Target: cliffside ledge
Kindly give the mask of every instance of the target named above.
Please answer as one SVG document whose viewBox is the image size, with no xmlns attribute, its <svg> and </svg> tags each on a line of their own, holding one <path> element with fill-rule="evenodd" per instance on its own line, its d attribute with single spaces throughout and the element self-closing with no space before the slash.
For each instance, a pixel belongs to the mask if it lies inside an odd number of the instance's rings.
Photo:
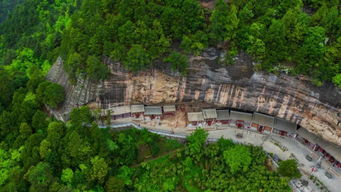
<svg viewBox="0 0 341 192">
<path fill-rule="evenodd" d="M 138 103 L 151 104 L 180 103 L 204 103 L 219 107 L 226 107 L 249 111 L 255 111 L 279 117 L 294 122 L 329 141 L 341 145 L 341 90 L 331 85 L 325 85 L 321 87 L 314 86 L 305 80 L 283 74 L 277 76 L 253 71 L 251 58 L 244 54 L 240 54 L 236 59 L 236 64 L 226 67 L 218 64 L 220 54 L 217 50 L 210 48 L 200 56 L 190 56 L 190 66 L 188 75 L 184 77 L 161 66 L 157 69 L 146 70 L 135 74 L 127 71 L 118 63 L 112 62 L 108 59 L 103 59 L 112 72 L 108 80 L 96 83 L 86 79 L 79 78 L 76 84 L 72 85 L 68 80 L 68 76 L 64 70 L 62 59 L 58 59 L 49 72 L 47 79 L 60 84 L 66 88 L 66 101 L 61 108 L 52 112 L 59 120 L 65 120 L 72 108 L 87 104 L 101 108 Z"/>
</svg>

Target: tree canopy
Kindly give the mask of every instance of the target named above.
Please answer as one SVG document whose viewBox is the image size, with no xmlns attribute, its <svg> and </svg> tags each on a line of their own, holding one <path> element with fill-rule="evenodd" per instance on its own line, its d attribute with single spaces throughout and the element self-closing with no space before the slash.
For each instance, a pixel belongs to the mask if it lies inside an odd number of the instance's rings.
<svg viewBox="0 0 341 192">
<path fill-rule="evenodd" d="M 224 159 L 227 165 L 230 167 L 231 171 L 233 174 L 239 171 L 243 171 L 244 172 L 248 171 L 249 167 L 250 163 L 251 165 L 252 158 L 248 148 L 244 146 L 238 145 L 235 146 L 223 152 Z"/>
<path fill-rule="evenodd" d="M 316 85 L 322 85 L 326 80 L 339 86 L 338 76 L 341 72 L 340 53 L 340 25 L 341 19 L 338 7 L 338 1 L 329 1 L 325 0 L 317 1 L 272 1 L 268 0 L 232 1 L 217 0 L 213 9 L 205 8 L 196 0 L 154 0 L 148 1 L 134 0 L 130 1 L 122 0 L 74 0 L 49 2 L 45 0 L 2 0 L 0 10 L 5 10 L 0 18 L 0 65 L 6 65 L 5 69 L 11 73 L 26 73 L 25 77 L 30 77 L 29 71 L 33 68 L 38 68 L 42 75 L 46 74 L 50 66 L 60 55 L 65 62 L 65 68 L 70 78 L 74 80 L 79 76 L 87 76 L 94 80 L 102 80 L 108 77 L 109 69 L 103 62 L 105 57 L 120 62 L 129 70 L 136 71 L 154 67 L 168 55 L 173 56 L 175 52 L 198 55 L 209 46 L 215 46 L 227 52 L 228 63 L 234 63 L 232 58 L 239 52 L 243 51 L 252 56 L 256 62 L 256 68 L 275 73 L 286 72 L 293 75 L 303 74 L 309 76 Z M 171 68 L 178 70 L 182 73 L 187 70 L 188 65 L 168 62 Z"/>
<path fill-rule="evenodd" d="M 282 161 L 279 163 L 279 167 L 278 172 L 283 176 L 289 177 L 291 179 L 295 178 L 299 178 L 301 177 L 301 173 L 300 172 L 297 168 L 298 165 L 297 164 L 296 160 L 292 159 L 288 160 Z"/>
<path fill-rule="evenodd" d="M 45 81 L 47 82 L 44 82 L 40 83 L 37 89 L 37 94 L 38 98 L 42 100 L 42 102 L 53 108 L 57 108 L 59 104 L 60 104 L 64 101 L 65 97 L 64 87 L 58 84 L 49 82 Z"/>
</svg>

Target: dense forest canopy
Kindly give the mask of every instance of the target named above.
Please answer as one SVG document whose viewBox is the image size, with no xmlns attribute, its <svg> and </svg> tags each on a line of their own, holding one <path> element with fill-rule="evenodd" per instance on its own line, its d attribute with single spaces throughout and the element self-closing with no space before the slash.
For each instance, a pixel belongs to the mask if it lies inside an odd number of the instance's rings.
<svg viewBox="0 0 341 192">
<path fill-rule="evenodd" d="M 341 87 L 341 55 L 340 51 L 341 43 L 341 21 L 339 5 L 340 0 L 263 0 L 244 0 L 232 1 L 216 0 L 214 9 L 203 8 L 198 0 L 86 0 L 81 1 L 77 0 L 58 1 L 46 0 L 23 0 L 9 15 L 7 19 L 0 25 L 1 65 L 15 65 L 11 70 L 19 70 L 25 72 L 23 68 L 30 68 L 17 66 L 26 61 L 15 62 L 23 54 L 30 54 L 34 59 L 33 65 L 39 66 L 45 72 L 53 61 L 60 55 L 66 61 L 65 68 L 73 79 L 80 75 L 86 75 L 93 79 L 99 80 L 107 78 L 108 68 L 101 62 L 104 56 L 109 57 L 113 60 L 122 62 L 127 69 L 137 71 L 151 67 L 155 61 L 160 61 L 169 56 L 175 59 L 182 59 L 178 62 L 168 62 L 172 69 L 178 70 L 185 75 L 188 61 L 183 62 L 182 56 L 190 54 L 200 54 L 202 50 L 210 46 L 217 46 L 227 52 L 226 57 L 227 64 L 233 62 L 233 57 L 240 51 L 244 51 L 251 55 L 257 63 L 256 68 L 270 72 L 276 73 L 285 71 L 294 75 L 302 74 L 310 76 L 316 85 L 322 85 L 324 81 L 330 81 Z M 4 7 L 12 6 L 16 3 L 8 0 L 2 0 Z M 174 58 L 174 52 L 180 56 Z"/>
<path fill-rule="evenodd" d="M 10 117 L 16 110 L 5 112 L 0 118 L 1 132 L 0 155 L 0 191 L 48 191 L 52 192 L 63 191 L 113 192 L 136 191 L 154 192 L 181 191 L 244 191 L 291 191 L 288 183 L 291 176 L 280 176 L 276 171 L 269 171 L 265 165 L 266 155 L 259 147 L 247 146 L 232 143 L 230 140 L 220 139 L 217 143 L 206 145 L 206 141 L 208 133 L 203 130 L 199 129 L 189 136 L 185 145 L 173 140 L 167 139 L 151 133 L 146 130 L 131 129 L 118 132 L 111 132 L 107 129 L 99 129 L 94 121 L 96 116 L 89 108 L 83 107 L 72 111 L 70 121 L 66 123 L 60 122 L 48 117 L 42 112 L 38 110 L 31 111 L 25 108 L 21 111 L 26 113 L 19 116 L 23 119 L 19 122 Z M 4 132 L 5 125 L 11 125 L 11 132 Z M 294 171 L 297 171 L 297 165 L 294 161 Z"/>
<path fill-rule="evenodd" d="M 0 0 L 0 23 L 7 18 L 7 16 L 11 11 L 12 9 L 16 7 L 17 4 L 23 1 L 24 0 Z"/>
</svg>

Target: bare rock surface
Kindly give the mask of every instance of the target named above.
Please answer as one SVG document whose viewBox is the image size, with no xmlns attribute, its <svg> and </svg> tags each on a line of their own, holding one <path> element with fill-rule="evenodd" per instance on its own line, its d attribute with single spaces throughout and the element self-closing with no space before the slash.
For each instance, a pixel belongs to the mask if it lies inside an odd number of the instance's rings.
<svg viewBox="0 0 341 192">
<path fill-rule="evenodd" d="M 62 107 L 57 110 L 50 110 L 57 119 L 65 121 L 68 117 L 68 113 L 74 108 L 83 105 L 87 104 L 90 102 L 95 100 L 97 96 L 98 84 L 94 83 L 88 79 L 85 79 L 80 77 L 75 84 L 71 83 L 67 74 L 64 70 L 63 62 L 61 58 L 58 58 L 57 60 L 50 70 L 47 76 L 47 80 L 57 83 L 63 86 L 65 89 L 66 96 L 65 97 L 65 101 Z"/>
<path fill-rule="evenodd" d="M 236 64 L 228 66 L 219 66 L 219 58 L 213 56 L 222 54 L 216 50 L 209 49 L 200 56 L 190 56 L 190 66 L 188 75 L 184 77 L 167 69 L 151 69 L 135 73 L 128 72 L 118 63 L 111 62 L 108 58 L 103 60 L 111 70 L 111 74 L 108 80 L 96 83 L 86 79 L 79 78 L 76 84 L 72 85 L 68 80 L 68 75 L 64 72 L 62 60 L 58 59 L 47 76 L 49 80 L 60 84 L 66 88 L 66 103 L 58 110 L 53 112 L 57 118 L 64 117 L 72 108 L 86 104 L 94 104 L 101 108 L 107 108 L 119 105 L 127 105 L 137 103 L 151 104 L 182 103 L 194 104 L 203 102 L 216 107 L 226 107 L 249 111 L 255 111 L 279 117 L 294 122 L 327 140 L 341 145 L 341 90 L 329 84 L 319 87 L 314 86 L 307 81 L 299 78 L 282 74 L 277 76 L 254 71 L 251 59 L 246 55 L 242 53 L 236 58 Z"/>
</svg>

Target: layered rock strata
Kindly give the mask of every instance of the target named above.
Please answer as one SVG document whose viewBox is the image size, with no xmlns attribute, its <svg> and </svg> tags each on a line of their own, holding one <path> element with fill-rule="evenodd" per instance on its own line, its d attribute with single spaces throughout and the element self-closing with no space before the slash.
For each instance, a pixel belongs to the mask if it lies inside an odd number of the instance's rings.
<svg viewBox="0 0 341 192">
<path fill-rule="evenodd" d="M 72 108 L 80 105 L 91 104 L 104 109 L 120 105 L 127 105 L 136 103 L 153 104 L 179 103 L 194 104 L 204 103 L 217 107 L 225 107 L 248 111 L 255 111 L 271 115 L 294 122 L 329 141 L 341 145 L 341 90 L 331 85 L 325 85 L 321 87 L 315 87 L 302 78 L 294 77 L 283 74 L 273 75 L 253 71 L 253 63 L 247 55 L 241 53 L 236 59 L 236 64 L 227 67 L 219 65 L 220 53 L 214 49 L 209 49 L 200 56 L 190 57 L 190 68 L 187 76 L 183 76 L 168 69 L 161 64 L 157 65 L 159 69 L 155 68 L 137 73 L 128 72 L 118 63 L 112 62 L 108 59 L 104 59 L 112 72 L 108 80 L 96 83 L 80 78 L 76 84 L 72 85 L 63 69 L 63 62 L 59 59 L 55 64 L 48 75 L 48 79 L 64 86 L 67 92 L 65 104 L 57 111 L 52 111 L 57 118 L 67 118 L 62 114 L 67 114 Z"/>
</svg>

